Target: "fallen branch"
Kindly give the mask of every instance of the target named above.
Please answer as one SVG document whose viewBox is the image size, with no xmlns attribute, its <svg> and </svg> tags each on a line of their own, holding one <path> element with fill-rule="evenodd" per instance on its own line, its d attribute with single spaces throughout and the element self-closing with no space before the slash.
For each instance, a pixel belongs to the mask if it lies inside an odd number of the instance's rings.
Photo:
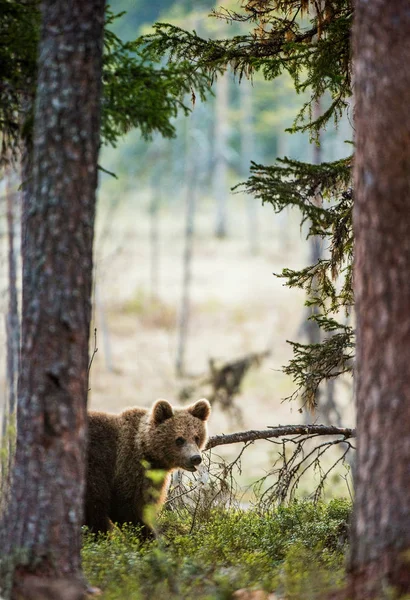
<svg viewBox="0 0 410 600">
<path fill-rule="evenodd" d="M 321 425 L 286 425 L 284 426 L 272 427 L 261 430 L 252 430 L 227 434 L 223 434 L 210 437 L 206 446 L 206 450 L 213 448 L 217 446 L 243 442 L 244 443 L 260 439 L 268 439 L 291 435 L 323 435 L 327 436 L 332 435 L 341 435 L 346 440 L 356 436 L 356 429 Z"/>
</svg>

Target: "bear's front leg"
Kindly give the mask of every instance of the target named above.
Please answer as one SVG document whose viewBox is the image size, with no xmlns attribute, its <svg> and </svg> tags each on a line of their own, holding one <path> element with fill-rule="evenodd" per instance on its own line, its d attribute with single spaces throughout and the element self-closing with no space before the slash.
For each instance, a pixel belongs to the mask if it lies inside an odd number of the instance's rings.
<svg viewBox="0 0 410 600">
<path fill-rule="evenodd" d="M 129 524 L 140 528 L 140 535 L 143 540 L 150 540 L 155 539 L 154 531 L 144 522 L 143 513 L 143 506 L 141 501 L 141 497 L 137 498 L 134 496 L 126 496 L 118 493 L 114 493 L 112 498 L 110 514 L 111 520 L 120 527 L 126 524 Z"/>
<path fill-rule="evenodd" d="M 109 517 L 110 499 L 110 490 L 108 485 L 102 478 L 99 483 L 100 487 L 98 485 L 94 485 L 94 481 L 89 481 L 87 485 L 85 501 L 85 516 L 84 523 L 92 533 L 107 533 L 112 529 L 112 524 Z"/>
</svg>

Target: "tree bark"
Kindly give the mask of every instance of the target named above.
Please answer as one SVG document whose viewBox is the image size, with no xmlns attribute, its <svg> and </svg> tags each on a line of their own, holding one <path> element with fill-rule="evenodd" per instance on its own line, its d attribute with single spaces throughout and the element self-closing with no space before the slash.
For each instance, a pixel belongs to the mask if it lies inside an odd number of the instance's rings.
<svg viewBox="0 0 410 600">
<path fill-rule="evenodd" d="M 22 336 L 21 361 L 18 391 L 18 427 L 16 453 L 9 503 L 1 525 L 0 544 L 2 550 L 1 583 L 3 594 L 9 594 L 12 587 L 14 597 L 28 597 L 28 585 L 33 586 L 32 575 L 51 581 L 55 578 L 81 582 L 80 552 L 85 466 L 86 416 L 88 346 L 91 311 L 92 256 L 100 122 L 101 73 L 103 41 L 104 0 L 44 0 L 42 4 L 42 27 L 39 54 L 37 92 L 34 123 L 32 169 L 30 174 L 30 156 L 26 157 L 24 171 L 22 256 L 23 264 Z"/>
<path fill-rule="evenodd" d="M 400 596 L 410 592 L 410 495 L 409 474 L 410 452 L 410 204 L 410 17 L 408 0 L 373 0 L 369 2 L 356 0 L 356 18 L 354 32 L 355 87 L 356 101 L 356 138 L 354 231 L 355 235 L 355 289 L 357 324 L 357 348 L 356 371 L 357 393 L 357 454 L 356 493 L 350 564 L 350 590 L 348 597 L 354 599 L 392 597 L 390 587 Z"/>
<path fill-rule="evenodd" d="M 12 192 L 11 185 L 11 175 L 9 169 L 6 167 L 6 202 L 8 245 L 8 308 L 6 325 L 7 337 L 7 370 L 8 392 L 8 407 L 9 423 L 13 422 L 16 408 L 17 378 L 19 367 L 20 337 L 20 320 L 18 306 L 17 275 L 17 263 L 15 237 L 15 230 L 18 199 L 17 194 Z"/>
</svg>

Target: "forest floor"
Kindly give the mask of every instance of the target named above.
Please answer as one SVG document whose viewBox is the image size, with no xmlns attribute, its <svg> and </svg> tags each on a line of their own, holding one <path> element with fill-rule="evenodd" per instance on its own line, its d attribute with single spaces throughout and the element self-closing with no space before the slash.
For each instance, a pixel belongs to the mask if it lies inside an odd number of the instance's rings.
<svg viewBox="0 0 410 600">
<path fill-rule="evenodd" d="M 86 578 L 91 585 L 103 590 L 104 600 L 245 600 L 323 600 L 329 592 L 343 586 L 345 578 L 345 560 L 347 545 L 348 526 L 351 510 L 349 501 L 339 499 L 326 503 L 297 502 L 265 511 L 210 508 L 202 504 L 193 514 L 186 510 L 179 512 L 163 511 L 160 518 L 161 535 L 157 542 L 141 544 L 137 531 L 132 528 L 114 531 L 96 540 L 93 536 L 85 536 L 83 547 L 83 565 Z"/>
</svg>

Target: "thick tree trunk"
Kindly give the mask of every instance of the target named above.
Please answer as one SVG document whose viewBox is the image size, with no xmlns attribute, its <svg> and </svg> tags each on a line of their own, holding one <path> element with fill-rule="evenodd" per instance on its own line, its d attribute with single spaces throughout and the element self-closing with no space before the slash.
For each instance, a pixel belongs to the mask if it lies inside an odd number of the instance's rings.
<svg viewBox="0 0 410 600">
<path fill-rule="evenodd" d="M 410 592 L 410 488 L 409 481 L 410 445 L 410 172 L 410 19 L 408 0 L 374 0 L 367 2 L 357 0 L 354 39 L 356 114 L 355 210 L 354 215 L 355 249 L 355 285 L 357 320 L 357 434 L 358 442 L 355 510 L 352 531 L 352 546 L 350 564 L 350 598 L 393 597 L 386 592 L 390 586 L 401 594 Z"/>
<path fill-rule="evenodd" d="M 41 35 L 31 178 L 27 159 L 25 165 L 26 186 L 23 196 L 23 224 L 22 247 L 23 267 L 22 342 L 18 398 L 18 428 L 16 454 L 9 504 L 1 526 L 2 572 L 1 584 L 4 590 L 14 584 L 15 597 L 26 597 L 28 579 L 34 574 L 40 577 L 80 580 L 80 526 L 82 522 L 85 461 L 88 344 L 91 309 L 92 253 L 100 121 L 101 72 L 104 14 L 104 0 L 44 0 L 42 4 L 43 25 Z"/>
</svg>

